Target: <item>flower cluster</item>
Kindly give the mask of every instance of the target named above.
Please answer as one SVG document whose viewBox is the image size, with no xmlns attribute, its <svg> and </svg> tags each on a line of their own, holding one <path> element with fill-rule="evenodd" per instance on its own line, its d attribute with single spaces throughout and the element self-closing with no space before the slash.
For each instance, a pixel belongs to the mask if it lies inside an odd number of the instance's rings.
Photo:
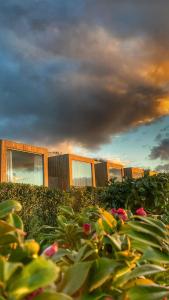
<svg viewBox="0 0 169 300">
<path fill-rule="evenodd" d="M 111 212 L 113 215 L 117 215 L 120 219 L 124 220 L 124 221 L 128 219 L 128 218 L 127 214 L 125 210 L 121 208 L 117 209 L 117 210 L 113 208 L 111 211 Z"/>
<path fill-rule="evenodd" d="M 117 209 L 113 208 L 112 207 L 111 212 L 113 215 L 117 215 L 118 217 L 124 221 L 126 221 L 128 218 L 127 213 L 124 209 L 120 208 L 116 210 Z M 142 216 L 145 217 L 147 216 L 147 214 L 143 207 L 140 208 L 136 210 L 136 215 Z"/>
</svg>

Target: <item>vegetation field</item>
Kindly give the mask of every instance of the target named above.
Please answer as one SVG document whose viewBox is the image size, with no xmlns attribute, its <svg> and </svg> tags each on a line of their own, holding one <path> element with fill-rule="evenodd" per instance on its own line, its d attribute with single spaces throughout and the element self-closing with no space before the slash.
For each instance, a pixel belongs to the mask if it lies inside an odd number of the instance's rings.
<svg viewBox="0 0 169 300">
<path fill-rule="evenodd" d="M 147 177 L 133 181 L 127 180 L 121 183 L 114 181 L 109 183 L 107 187 L 99 189 L 73 189 L 68 192 L 63 192 L 25 185 L 0 184 L 0 300 L 29 300 L 33 299 L 38 300 L 115 300 L 165 300 L 169 299 L 169 182 L 169 176 L 162 174 L 152 177 Z"/>
</svg>

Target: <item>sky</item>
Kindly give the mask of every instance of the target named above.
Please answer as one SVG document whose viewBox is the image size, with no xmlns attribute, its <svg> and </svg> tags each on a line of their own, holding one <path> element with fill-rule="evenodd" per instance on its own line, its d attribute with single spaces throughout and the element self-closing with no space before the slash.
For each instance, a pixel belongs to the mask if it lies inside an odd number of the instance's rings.
<svg viewBox="0 0 169 300">
<path fill-rule="evenodd" d="M 0 2 L 0 137 L 47 147 L 52 151 L 72 152 L 83 155 L 120 161 L 127 166 L 138 166 L 146 168 L 169 171 L 169 24 L 169 0 L 163 0 L 52 0 L 8 0 Z"/>
</svg>

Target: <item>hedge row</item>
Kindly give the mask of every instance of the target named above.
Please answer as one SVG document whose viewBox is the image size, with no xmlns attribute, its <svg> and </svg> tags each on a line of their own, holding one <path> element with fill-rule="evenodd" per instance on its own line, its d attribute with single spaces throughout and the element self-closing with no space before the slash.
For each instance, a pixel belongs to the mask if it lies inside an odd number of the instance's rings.
<svg viewBox="0 0 169 300">
<path fill-rule="evenodd" d="M 32 236 L 38 238 L 38 232 L 42 225 L 49 225 L 53 226 L 56 225 L 56 217 L 61 206 L 64 205 L 72 206 L 75 211 L 79 211 L 85 207 L 92 205 L 97 205 L 109 208 L 113 207 L 117 208 L 121 207 L 134 210 L 142 205 L 146 210 L 156 214 L 163 214 L 169 220 L 169 174 L 158 174 L 160 175 L 149 177 L 149 176 L 136 180 L 126 180 L 122 183 L 114 181 L 104 188 L 95 188 L 73 189 L 68 192 L 53 190 L 47 188 L 22 184 L 2 183 L 0 185 L 0 201 L 11 199 L 16 199 L 21 203 L 23 208 L 21 212 L 21 216 L 24 222 L 26 231 Z"/>
<path fill-rule="evenodd" d="M 59 209 L 61 205 L 69 205 L 73 207 L 75 211 L 80 211 L 84 207 L 91 205 L 101 205 L 100 201 L 98 197 L 99 193 L 97 189 L 85 188 L 87 189 L 73 189 L 69 192 L 59 191 L 54 189 L 52 190 L 48 188 L 35 186 L 24 184 L 0 183 L 0 202 L 5 200 L 14 199 L 19 201 L 22 205 L 22 210 L 20 214 L 24 222 L 25 226 L 25 230 L 30 233 L 31 236 L 35 236 L 41 226 L 45 224 L 53 226 L 56 224 L 56 217 Z"/>
<path fill-rule="evenodd" d="M 142 178 L 136 180 L 128 179 L 124 180 L 122 183 L 114 181 L 112 181 L 102 194 L 102 198 L 105 204 L 109 207 L 116 207 L 114 208 L 122 207 L 128 209 L 134 210 L 139 207 L 143 206 L 146 210 L 156 214 L 164 214 L 164 213 L 169 215 L 169 174 L 160 174 L 153 176 L 146 176 Z"/>
</svg>

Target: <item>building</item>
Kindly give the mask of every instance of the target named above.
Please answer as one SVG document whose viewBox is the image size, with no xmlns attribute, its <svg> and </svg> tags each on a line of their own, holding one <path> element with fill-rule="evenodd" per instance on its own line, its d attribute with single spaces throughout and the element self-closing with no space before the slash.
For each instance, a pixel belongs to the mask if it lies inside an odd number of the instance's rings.
<svg viewBox="0 0 169 300">
<path fill-rule="evenodd" d="M 131 167 L 129 168 L 124 168 L 124 177 L 126 178 L 130 178 L 137 179 L 143 177 L 144 177 L 144 169 L 140 168 Z"/>
<path fill-rule="evenodd" d="M 21 183 L 48 186 L 48 153 L 47 149 L 30 145 L 18 143 L 13 141 L 4 140 L 0 140 L 0 182 L 6 182 Z"/>
<path fill-rule="evenodd" d="M 153 176 L 159 174 L 157 173 L 159 172 L 150 170 L 146 170 L 145 169 L 144 174 L 148 176 Z"/>
<path fill-rule="evenodd" d="M 91 186 L 95 187 L 95 176 L 94 159 L 84 157 L 71 154 L 64 154 L 60 155 L 52 156 L 48 158 L 49 172 L 49 187 L 53 188 L 57 188 L 65 190 L 69 189 L 71 187 L 80 187 Z"/>
<path fill-rule="evenodd" d="M 112 178 L 116 178 L 116 180 L 121 182 L 123 178 L 124 174 L 124 171 L 123 166 L 124 165 L 115 163 L 108 161 L 102 161 L 104 162 L 99 162 L 95 164 L 96 183 L 96 186 L 103 186 L 107 185 L 107 184 Z"/>
</svg>

